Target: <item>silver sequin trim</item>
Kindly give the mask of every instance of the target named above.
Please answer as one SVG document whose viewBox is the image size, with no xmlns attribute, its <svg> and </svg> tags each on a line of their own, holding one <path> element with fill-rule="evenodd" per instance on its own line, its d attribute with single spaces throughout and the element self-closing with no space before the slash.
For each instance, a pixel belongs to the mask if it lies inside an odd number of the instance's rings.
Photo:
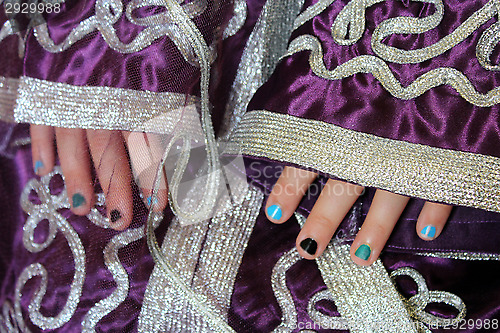
<svg viewBox="0 0 500 333">
<path fill-rule="evenodd" d="M 416 253 L 417 255 L 431 257 L 447 259 L 467 260 L 471 261 L 476 260 L 495 260 L 500 261 L 500 255 L 496 254 L 477 253 L 467 252 L 433 252 L 429 253 Z"/>
<path fill-rule="evenodd" d="M 371 73 L 382 85 L 390 94 L 397 98 L 407 100 L 415 98 L 421 95 L 432 88 L 442 85 L 448 85 L 454 89 L 466 100 L 472 104 L 483 107 L 488 107 L 500 103 L 500 87 L 495 88 L 485 94 L 479 93 L 465 75 L 456 69 L 449 67 L 442 67 L 431 70 L 423 74 L 406 87 L 403 87 L 394 75 L 387 64 L 381 59 L 375 56 L 367 55 L 358 56 L 352 59 L 330 71 L 325 66 L 323 59 L 323 52 L 320 42 L 316 37 L 309 35 L 302 35 L 293 40 L 290 45 L 286 56 L 306 50 L 311 51 L 309 58 L 309 63 L 313 72 L 320 77 L 331 80 L 339 80 L 353 75 L 359 73 Z"/>
<path fill-rule="evenodd" d="M 291 293 L 286 284 L 286 272 L 296 263 L 302 259 L 295 247 L 283 255 L 282 255 L 273 268 L 271 279 L 272 288 L 281 310 L 282 316 L 280 325 L 273 330 L 273 332 L 278 333 L 292 332 L 297 326 L 297 313 Z"/>
<path fill-rule="evenodd" d="M 117 129 L 133 131 L 144 131 L 152 133 L 172 133 L 182 113 L 183 108 L 192 105 L 199 104 L 199 98 L 175 93 L 157 93 L 117 88 L 103 87 L 74 86 L 68 84 L 53 82 L 27 77 L 21 77 L 19 85 L 17 104 L 14 113 L 17 122 L 24 122 L 69 128 L 106 129 L 112 130 Z M 87 96 L 92 96 L 91 100 Z"/>
<path fill-rule="evenodd" d="M 130 43 L 126 44 L 120 41 L 113 26 L 123 14 L 124 6 L 121 0 L 97 0 L 95 7 L 95 15 L 79 23 L 70 33 L 62 43 L 56 45 L 49 35 L 47 24 L 39 25 L 34 28 L 34 34 L 41 46 L 48 51 L 55 53 L 64 51 L 89 34 L 95 31 L 99 31 L 106 42 L 112 49 L 122 53 L 132 53 L 140 51 L 149 46 L 157 39 L 166 36 L 171 39 L 187 61 L 193 64 L 197 63 L 194 49 L 188 37 L 179 26 L 175 24 L 173 17 L 175 13 L 169 12 L 169 5 L 165 1 L 151 0 L 136 0 L 129 2 L 125 10 L 126 16 L 131 23 L 145 27 Z M 183 10 L 189 18 L 194 18 L 206 10 L 207 0 L 196 0 L 182 5 Z M 136 9 L 148 6 L 161 6 L 166 7 L 167 11 L 144 18 L 133 17 L 132 12 Z"/>
<path fill-rule="evenodd" d="M 247 17 L 247 12 L 248 12 L 246 0 L 234 0 L 234 13 L 227 26 L 223 34 L 223 39 L 230 37 L 237 33 L 241 29 L 245 22 Z"/>
<path fill-rule="evenodd" d="M 0 121 L 10 122 L 14 122 L 14 117 L 13 112 L 16 101 L 17 94 L 17 90 L 19 82 L 18 79 L 8 78 L 0 76 Z"/>
<path fill-rule="evenodd" d="M 71 207 L 65 190 L 57 195 L 51 194 L 48 189 L 51 178 L 58 174 L 62 176 L 60 169 L 56 168 L 52 173 L 42 177 L 40 181 L 33 179 L 28 182 L 21 195 L 21 205 L 23 209 L 29 216 L 23 228 L 23 242 L 27 250 L 31 252 L 39 252 L 47 248 L 52 243 L 58 231 L 62 233 L 67 240 L 73 256 L 75 272 L 66 303 L 61 312 L 54 317 L 46 317 L 40 313 L 42 300 L 46 292 L 48 275 L 46 269 L 39 263 L 35 263 L 25 268 L 17 280 L 15 293 L 16 297 L 14 306 L 18 324 L 23 323 L 20 301 L 24 284 L 35 276 L 40 276 L 41 280 L 28 308 L 30 318 L 33 323 L 43 329 L 57 329 L 69 321 L 74 313 L 80 300 L 86 270 L 85 263 L 86 254 L 78 234 L 64 217 L 58 213 L 58 209 Z M 37 225 L 45 219 L 49 221 L 49 233 L 45 241 L 41 243 L 35 242 L 33 235 Z M 32 190 L 36 192 L 41 202 L 40 204 L 35 204 L 30 201 L 28 196 Z"/>
<path fill-rule="evenodd" d="M 267 80 L 272 73 L 281 56 L 286 52 L 287 42 L 292 31 L 293 23 L 305 0 L 272 0 L 265 3 L 260 16 L 249 38 L 244 50 L 231 91 L 225 113 L 225 117 L 222 128 L 219 136 L 223 141 L 227 140 L 231 133 L 237 125 L 246 111 L 247 106 L 250 100 L 259 87 Z"/>
<path fill-rule="evenodd" d="M 380 260 L 367 267 L 357 266 L 350 258 L 349 245 L 331 243 L 316 261 L 326 284 L 336 302 L 337 307 L 343 319 L 346 319 L 351 333 L 364 332 L 416 332 L 408 313 L 399 295 Z"/>
<path fill-rule="evenodd" d="M 305 9 L 294 21 L 293 30 L 295 30 L 313 18 L 321 13 L 335 1 L 336 0 L 319 0 L 319 1 Z"/>
<path fill-rule="evenodd" d="M 145 231 L 144 226 L 133 229 L 129 229 L 113 237 L 111 241 L 106 246 L 104 250 L 104 261 L 109 271 L 110 271 L 117 286 L 109 296 L 101 300 L 89 310 L 82 322 L 82 332 L 89 333 L 96 332 L 95 327 L 100 320 L 120 305 L 125 300 L 128 295 L 129 289 L 129 279 L 128 274 L 122 265 L 118 256 L 118 251 L 131 243 L 144 237 Z M 162 220 L 162 214 L 155 214 L 155 222 L 154 227 L 156 228 Z"/>
<path fill-rule="evenodd" d="M 334 302 L 336 302 L 330 291 L 327 289 L 318 292 L 314 294 L 311 298 L 308 303 L 307 311 L 311 319 L 322 327 L 330 329 L 343 330 L 348 330 L 348 326 L 346 321 L 340 317 L 336 317 L 328 316 L 324 314 L 315 308 L 316 303 L 322 300 L 328 300 Z"/>
<path fill-rule="evenodd" d="M 409 267 L 403 267 L 392 272 L 390 276 L 393 280 L 398 276 L 404 275 L 413 279 L 417 285 L 417 293 L 408 299 L 403 298 L 411 317 L 427 325 L 434 327 L 447 327 L 458 323 L 466 316 L 466 307 L 464 302 L 456 295 L 445 291 L 429 291 L 424 278 L 417 270 Z M 458 311 L 457 315 L 452 318 L 445 318 L 436 316 L 425 311 L 426 306 L 432 303 L 444 303 L 454 308 Z"/>
<path fill-rule="evenodd" d="M 217 215 L 209 221 L 183 227 L 177 218 L 173 220 L 163 242 L 161 252 L 165 259 L 155 258 L 157 264 L 149 281 L 139 319 L 139 332 L 230 332 L 234 331 L 225 323 L 235 278 L 252 229 L 263 201 L 263 194 L 256 189 L 249 187 L 243 203 L 233 207 L 233 209 Z"/>
<path fill-rule="evenodd" d="M 488 156 L 438 148 L 383 138 L 343 128 L 320 121 L 312 120 L 266 111 L 252 111 L 245 115 L 227 147 L 227 152 L 270 158 L 274 160 L 284 161 L 311 168 L 330 175 L 365 186 L 381 188 L 393 192 L 432 201 L 437 201 L 500 212 L 500 194 L 498 187 L 500 180 L 500 159 Z"/>
</svg>

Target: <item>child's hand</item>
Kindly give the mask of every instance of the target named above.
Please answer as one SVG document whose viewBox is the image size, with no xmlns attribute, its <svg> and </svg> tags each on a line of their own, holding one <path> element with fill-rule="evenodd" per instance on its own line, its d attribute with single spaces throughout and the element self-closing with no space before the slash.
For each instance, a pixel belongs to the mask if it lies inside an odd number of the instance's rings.
<svg viewBox="0 0 500 333">
<path fill-rule="evenodd" d="M 107 214 L 111 222 L 112 229 L 123 230 L 131 224 L 133 212 L 132 174 L 129 162 L 129 153 L 132 160 L 140 160 L 143 152 L 133 147 L 126 147 L 124 138 L 128 138 L 131 133 L 127 132 L 104 130 L 89 130 L 56 128 L 38 125 L 31 125 L 32 156 L 35 173 L 42 176 L 51 172 L 55 164 L 54 138 L 56 143 L 59 160 L 64 175 L 67 192 L 71 205 L 71 210 L 77 215 L 87 215 L 95 202 L 94 185 L 92 179 L 91 163 L 93 163 L 100 184 L 106 199 Z M 151 204 L 150 196 L 152 191 L 150 187 L 143 184 L 151 184 L 150 179 L 141 179 L 141 175 L 137 175 L 141 190 L 147 204 Z M 164 209 L 167 203 L 167 192 L 166 187 L 159 191 L 158 202 L 154 202 L 153 209 L 158 212 Z M 132 133 L 136 135 L 144 135 L 141 133 Z"/>
<path fill-rule="evenodd" d="M 299 252 L 304 258 L 313 259 L 319 256 L 325 249 L 337 228 L 343 219 L 362 192 L 363 187 L 336 180 L 329 179 L 322 191 L 295 242 Z M 358 265 L 370 265 L 378 258 L 394 227 L 409 200 L 407 197 L 382 190 L 377 190 L 366 218 L 351 247 L 351 257 Z M 266 214 L 273 223 L 282 223 L 288 220 L 295 210 L 309 186 L 317 176 L 315 173 L 291 167 L 286 167 L 279 178 L 270 195 L 266 205 Z M 430 202 L 426 202 L 419 215 L 416 227 L 417 234 L 424 240 L 431 240 L 436 238 L 442 230 L 450 214 L 452 206 Z"/>
</svg>

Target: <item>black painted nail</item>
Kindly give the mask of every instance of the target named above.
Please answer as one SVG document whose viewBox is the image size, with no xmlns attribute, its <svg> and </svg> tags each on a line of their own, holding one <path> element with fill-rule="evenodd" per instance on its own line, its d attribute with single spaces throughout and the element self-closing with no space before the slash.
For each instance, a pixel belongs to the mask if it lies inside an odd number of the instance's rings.
<svg viewBox="0 0 500 333">
<path fill-rule="evenodd" d="M 307 238 L 307 239 L 302 240 L 300 244 L 301 248 L 309 254 L 314 256 L 317 250 L 317 242 L 311 238 Z"/>
<path fill-rule="evenodd" d="M 115 209 L 116 210 L 111 211 L 110 216 L 111 222 L 114 223 L 117 221 L 121 218 L 121 215 L 119 211 Z"/>
</svg>

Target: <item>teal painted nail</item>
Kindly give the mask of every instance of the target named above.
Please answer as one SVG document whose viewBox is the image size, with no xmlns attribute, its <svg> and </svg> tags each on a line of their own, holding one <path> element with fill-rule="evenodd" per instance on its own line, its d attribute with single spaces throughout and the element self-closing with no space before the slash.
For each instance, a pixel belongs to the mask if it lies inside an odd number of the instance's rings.
<svg viewBox="0 0 500 333">
<path fill-rule="evenodd" d="M 34 170 L 35 174 L 38 174 L 39 169 L 42 168 L 43 168 L 43 163 L 39 160 L 35 162 L 35 165 Z"/>
<path fill-rule="evenodd" d="M 73 208 L 77 208 L 85 204 L 86 202 L 86 201 L 83 195 L 79 194 L 80 193 L 75 193 L 72 197 L 72 204 Z"/>
<path fill-rule="evenodd" d="M 281 219 L 282 215 L 282 211 L 280 207 L 280 206 L 275 204 L 267 208 L 267 215 L 272 219 L 277 221 Z"/>
<path fill-rule="evenodd" d="M 371 254 L 371 250 L 369 246 L 365 244 L 361 244 L 363 245 L 359 246 L 355 253 L 355 256 L 361 259 L 367 261 Z"/>
<path fill-rule="evenodd" d="M 426 226 L 421 230 L 421 234 L 428 238 L 433 238 L 435 236 L 436 232 L 436 228 L 433 226 Z"/>
<path fill-rule="evenodd" d="M 149 207 L 153 206 L 152 205 L 152 197 L 150 196 L 146 199 L 147 201 L 148 208 Z M 153 205 L 157 205 L 158 203 L 158 198 L 155 197 L 153 203 Z"/>
</svg>

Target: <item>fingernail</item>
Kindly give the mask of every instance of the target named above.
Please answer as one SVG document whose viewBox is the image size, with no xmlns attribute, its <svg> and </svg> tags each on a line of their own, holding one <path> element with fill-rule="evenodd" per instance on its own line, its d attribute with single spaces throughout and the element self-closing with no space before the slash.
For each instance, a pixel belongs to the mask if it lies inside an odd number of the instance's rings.
<svg viewBox="0 0 500 333">
<path fill-rule="evenodd" d="M 43 164 L 42 161 L 38 160 L 35 163 L 34 170 L 35 174 L 38 174 L 40 169 L 43 168 Z"/>
<path fill-rule="evenodd" d="M 85 204 L 86 202 L 84 196 L 79 193 L 75 193 L 72 197 L 72 204 L 73 208 L 76 208 L 81 206 Z"/>
<path fill-rule="evenodd" d="M 311 255 L 315 255 L 317 250 L 317 242 L 311 238 L 307 238 L 307 239 L 302 240 L 300 244 L 301 248 L 309 254 Z"/>
<path fill-rule="evenodd" d="M 433 226 L 428 225 L 421 230 L 421 234 L 426 237 L 429 238 L 433 238 L 435 236 L 436 232 L 436 228 Z"/>
<path fill-rule="evenodd" d="M 282 211 L 279 205 L 275 204 L 267 208 L 267 215 L 272 219 L 277 221 L 281 219 L 282 215 Z"/>
<path fill-rule="evenodd" d="M 368 260 L 371 254 L 371 247 L 365 244 L 361 244 L 363 245 L 359 246 L 355 253 L 355 256 L 363 260 Z"/>
<path fill-rule="evenodd" d="M 153 201 L 152 198 L 152 196 L 150 196 L 145 200 L 147 200 L 147 204 L 149 208 L 150 207 L 153 205 L 157 205 L 158 203 L 158 199 L 156 196 Z"/>
<path fill-rule="evenodd" d="M 121 215 L 119 211 L 115 209 L 116 210 L 111 211 L 110 215 L 110 219 L 112 223 L 115 223 L 117 221 L 121 218 Z"/>
</svg>

